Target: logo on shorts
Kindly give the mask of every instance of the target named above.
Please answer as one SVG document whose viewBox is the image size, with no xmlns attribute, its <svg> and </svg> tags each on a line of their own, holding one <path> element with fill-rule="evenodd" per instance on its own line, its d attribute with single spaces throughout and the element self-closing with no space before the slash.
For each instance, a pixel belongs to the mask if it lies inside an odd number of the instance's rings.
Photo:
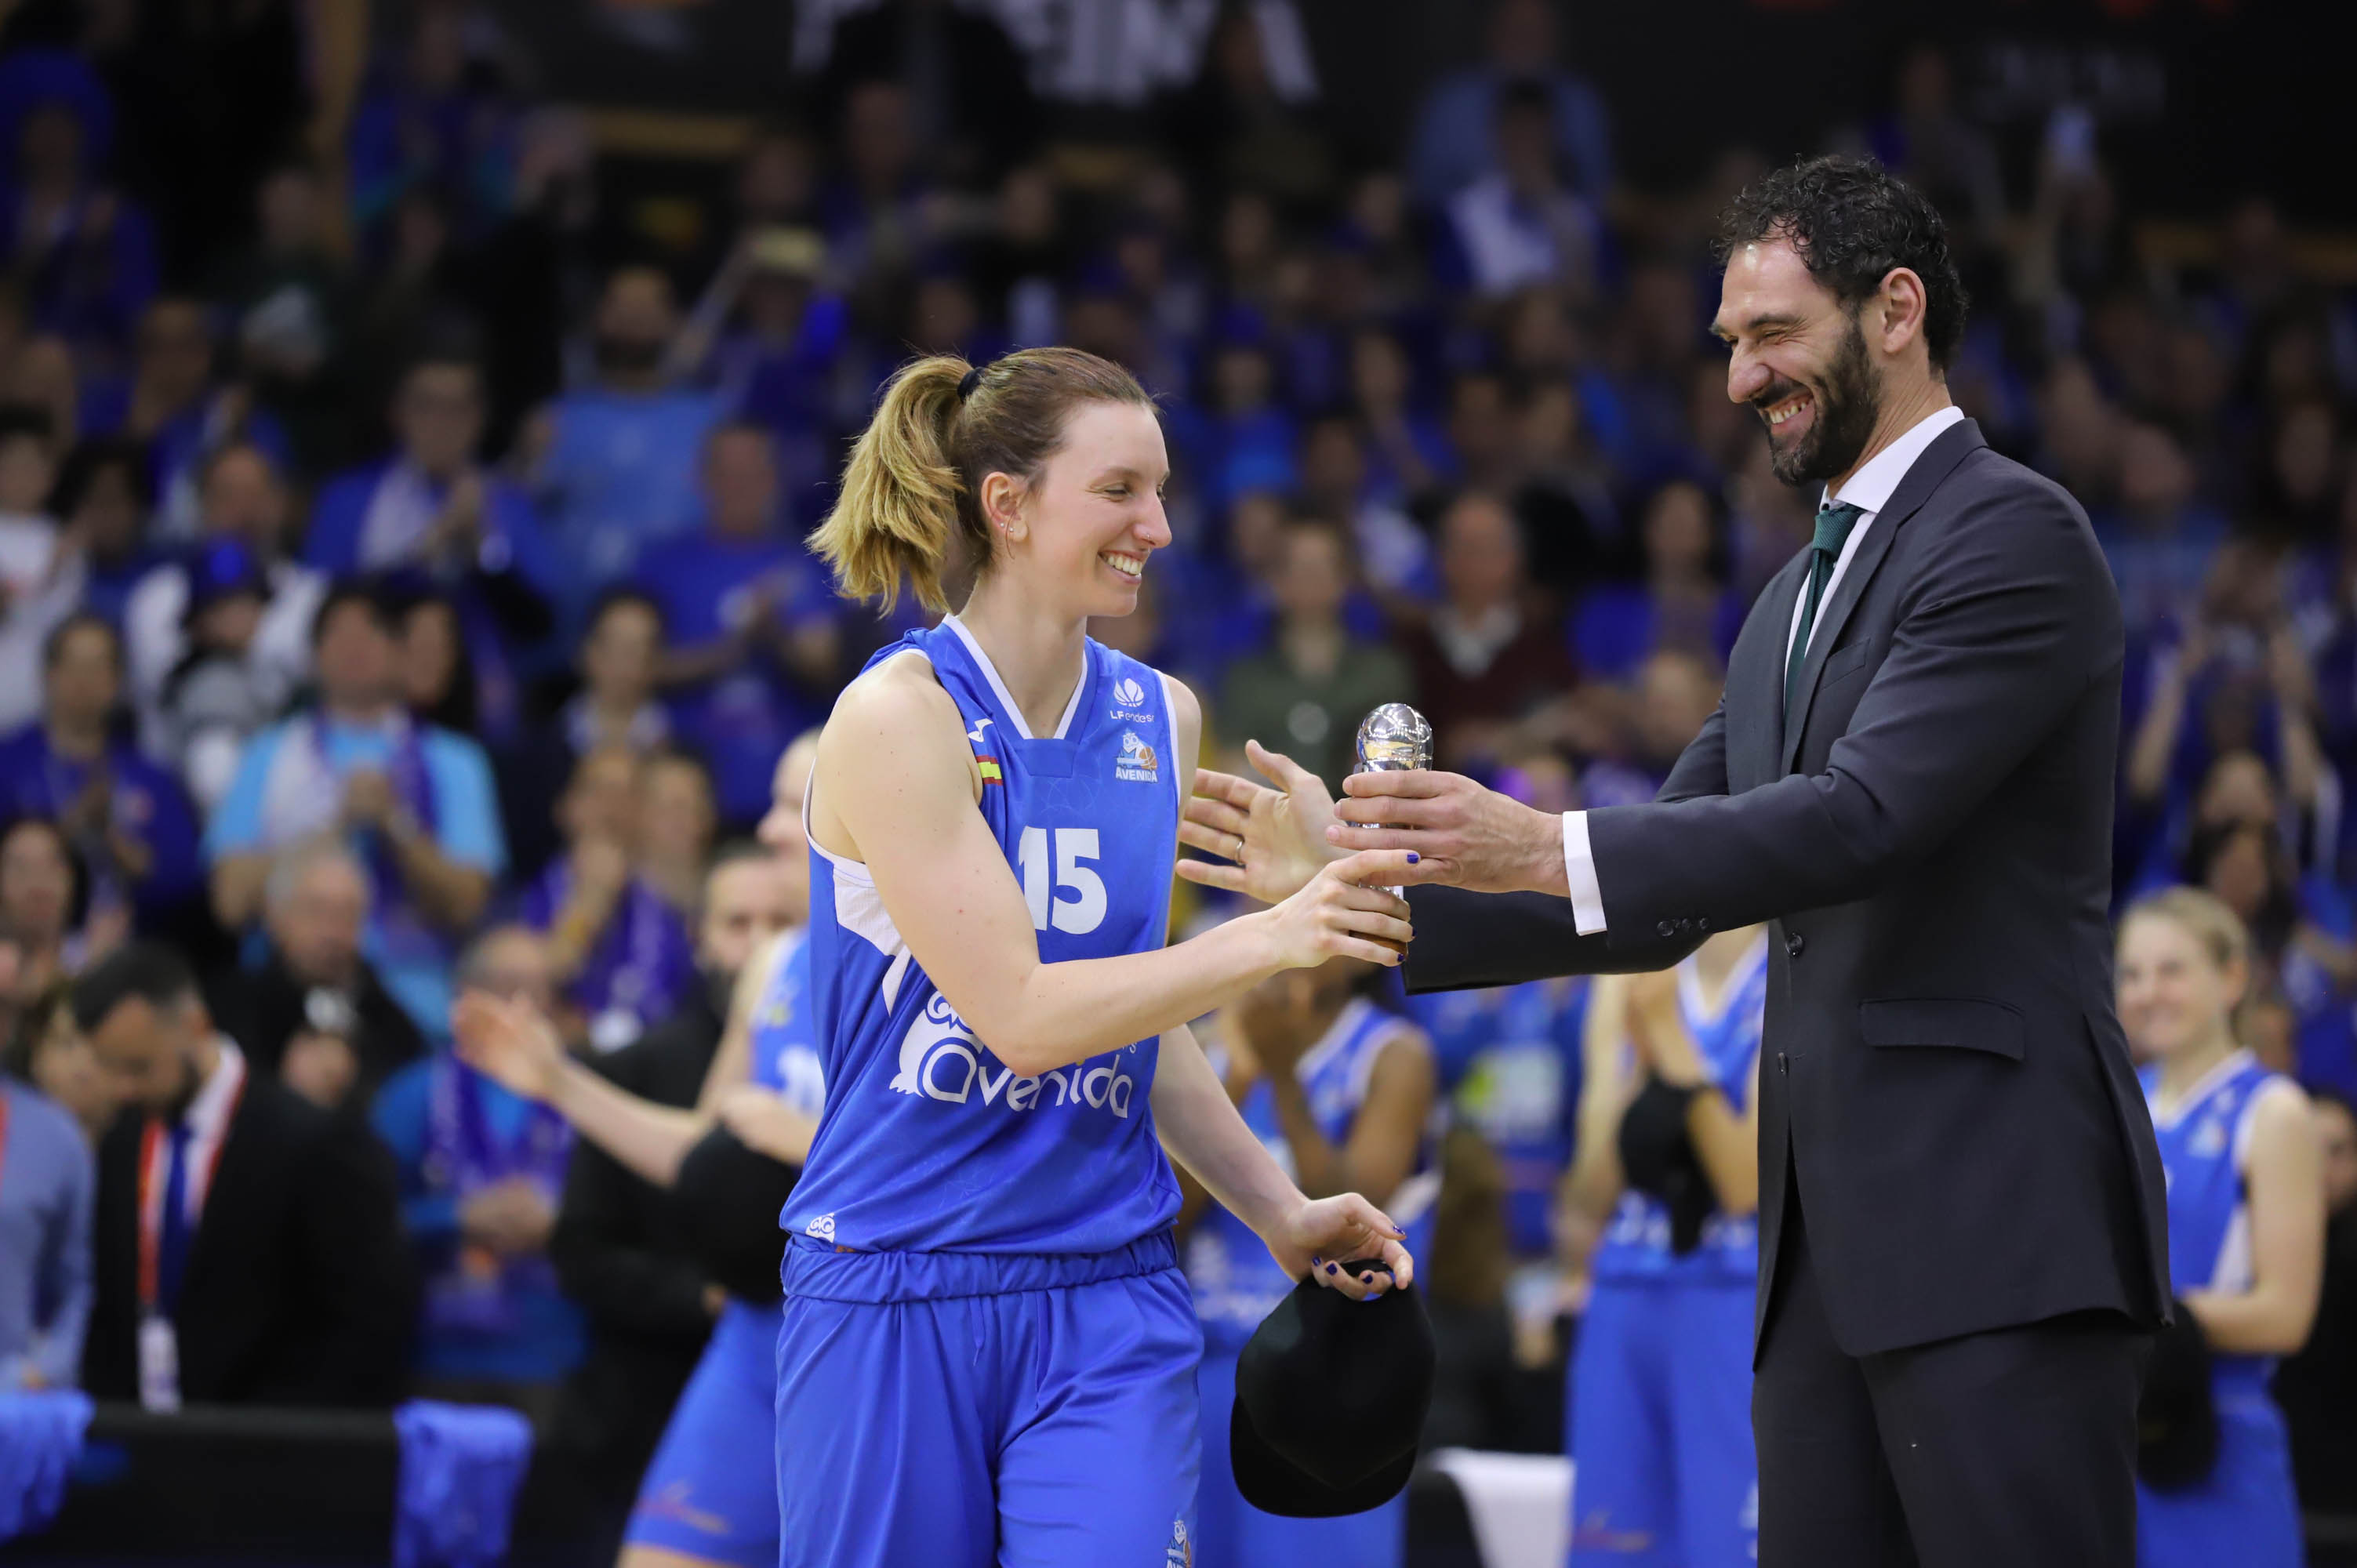
<svg viewBox="0 0 2357 1568">
<path fill-rule="evenodd" d="M 1158 758 L 1154 749 L 1133 732 L 1124 731 L 1121 742 L 1121 749 L 1114 770 L 1117 779 L 1138 781 L 1155 781 L 1158 779 Z"/>
<path fill-rule="evenodd" d="M 1191 1543 L 1182 1517 L 1174 1520 L 1172 1541 L 1166 1551 L 1166 1568 L 1192 1568 L 1193 1557 Z"/>
<path fill-rule="evenodd" d="M 1038 1075 L 1019 1077 L 992 1056 L 937 991 L 927 998 L 923 1010 L 904 1036 L 899 1054 L 899 1069 L 888 1087 L 896 1092 L 963 1105 L 977 1099 L 987 1107 L 1004 1098 L 1006 1110 L 1020 1112 L 1068 1102 L 1107 1111 L 1126 1119 L 1136 1080 L 1113 1065 L 1089 1066 L 1083 1063 Z"/>
<path fill-rule="evenodd" d="M 835 1240 L 835 1216 L 831 1212 L 810 1220 L 804 1230 L 808 1236 L 823 1241 L 832 1242 Z"/>
</svg>

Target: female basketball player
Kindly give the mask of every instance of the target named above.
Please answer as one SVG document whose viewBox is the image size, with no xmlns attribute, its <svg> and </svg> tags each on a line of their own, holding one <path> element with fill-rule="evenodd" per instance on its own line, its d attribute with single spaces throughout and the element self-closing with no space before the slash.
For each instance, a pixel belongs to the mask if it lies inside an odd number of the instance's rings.
<svg viewBox="0 0 2357 1568">
<path fill-rule="evenodd" d="M 2136 903 L 2120 923 L 2116 977 L 2120 1018 L 2135 1053 L 2147 1061 L 2144 1080 L 2168 1183 L 2169 1265 L 2179 1308 L 2198 1323 L 2209 1349 L 2219 1438 L 2215 1463 L 2206 1478 L 2180 1490 L 2139 1489 L 2138 1563 L 2151 1568 L 2235 1563 L 2241 1568 L 2297 1568 L 2304 1554 L 2284 1423 L 2266 1390 L 2275 1359 L 2303 1346 L 2315 1313 L 2320 1284 L 2325 1213 L 2320 1152 L 2303 1093 L 2288 1079 L 2266 1069 L 2236 1038 L 2232 1015 L 2248 977 L 2248 937 L 2233 911 L 2209 893 L 2180 886 Z"/>
<path fill-rule="evenodd" d="M 1194 1374 L 1201 1343 L 1169 1231 L 1179 1197 L 1165 1147 L 1255 1232 L 1287 1273 L 1364 1297 L 1391 1283 L 1413 1269 L 1397 1228 L 1354 1193 L 1308 1199 L 1244 1125 L 1185 1025 L 1276 972 L 1344 955 L 1390 965 L 1411 933 L 1394 885 L 1409 856 L 1359 855 L 1329 866 L 1292 900 L 1165 948 L 1179 805 L 1191 779 L 1200 714 L 1185 687 L 1084 636 L 1089 617 L 1127 615 L 1168 530 L 1159 499 L 1168 465 L 1153 405 L 1125 371 L 1078 350 L 1023 350 L 976 371 L 951 357 L 915 361 L 896 376 L 849 461 L 838 506 L 814 540 L 847 596 L 891 597 L 904 580 L 935 607 L 953 553 L 971 559 L 977 579 L 960 614 L 878 653 L 826 723 L 805 811 L 813 846 L 812 993 L 829 1097 L 802 1182 L 785 1208 L 787 1305 L 778 1356 L 778 1468 L 783 1564 L 1087 1565 L 1189 1561 L 1198 1455 Z"/>
<path fill-rule="evenodd" d="M 1211 1053 L 1249 1127 L 1274 1153 L 1279 1150 L 1305 1191 L 1331 1192 L 1355 1187 L 1382 1197 L 1385 1213 L 1408 1232 L 1412 1251 L 1427 1244 L 1439 1179 L 1431 1133 L 1437 1075 L 1430 1043 L 1416 1025 L 1377 1005 L 1364 993 L 1381 971 L 1340 959 L 1317 970 L 1284 972 L 1257 987 L 1217 1016 Z M 1188 1237 L 1185 1262 L 1206 1344 L 1198 1380 L 1204 1416 L 1198 1560 L 1233 1568 L 1283 1568 L 1310 1561 L 1347 1561 L 1356 1568 L 1396 1568 L 1405 1553 L 1405 1494 L 1369 1512 L 1335 1518 L 1298 1519 L 1272 1516 L 1245 1502 L 1232 1478 L 1226 1415 L 1233 1402 L 1238 1355 L 1262 1321 L 1293 1286 L 1252 1230 L 1222 1206 L 1204 1204 Z"/>
<path fill-rule="evenodd" d="M 1602 1229 L 1592 1263 L 1593 1289 L 1572 1368 L 1568 1427 L 1576 1463 L 1571 1562 L 1664 1568 L 1730 1568 L 1755 1561 L 1757 1468 L 1749 1414 L 1757 1260 L 1757 1077 L 1766 989 L 1768 943 L 1762 927 L 1717 933 L 1673 971 L 1596 981 L 1584 1045 L 1585 1083 L 1577 1156 L 1566 1184 L 1566 1200 Z"/>
<path fill-rule="evenodd" d="M 748 1145 L 792 1165 L 803 1159 L 823 1102 L 823 1080 L 808 1013 L 807 852 L 800 810 L 817 744 L 814 732 L 789 746 L 775 769 L 772 807 L 757 830 L 790 880 L 789 912 L 795 927 L 763 946 L 739 974 L 725 1029 L 696 1112 L 683 1112 L 631 1096 L 566 1056 L 553 1029 L 508 1011 L 463 1006 L 457 1021 L 459 1055 L 512 1090 L 556 1107 L 585 1134 L 646 1179 L 666 1187 L 716 1116 Z M 779 1310 L 774 1295 L 759 1302 L 731 1295 L 673 1413 L 639 1490 L 618 1568 L 774 1568 L 779 1555 L 772 1391 Z M 774 1240 L 773 1214 L 760 1218 L 760 1228 Z"/>
</svg>

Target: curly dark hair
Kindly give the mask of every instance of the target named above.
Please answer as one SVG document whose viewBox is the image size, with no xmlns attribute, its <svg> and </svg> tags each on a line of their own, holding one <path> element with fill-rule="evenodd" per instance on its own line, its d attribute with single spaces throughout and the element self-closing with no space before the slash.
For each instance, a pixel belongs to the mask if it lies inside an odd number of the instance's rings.
<svg viewBox="0 0 2357 1568">
<path fill-rule="evenodd" d="M 1787 239 L 1814 278 L 1851 307 L 1870 295 L 1895 267 L 1916 272 L 1926 292 L 1924 334 L 1932 365 L 1943 370 L 1951 362 L 1963 337 L 1968 302 L 1941 214 L 1923 195 L 1869 158 L 1824 155 L 1779 168 L 1746 187 L 1722 213 L 1712 253 L 1721 265 L 1738 246 L 1770 238 Z"/>
</svg>

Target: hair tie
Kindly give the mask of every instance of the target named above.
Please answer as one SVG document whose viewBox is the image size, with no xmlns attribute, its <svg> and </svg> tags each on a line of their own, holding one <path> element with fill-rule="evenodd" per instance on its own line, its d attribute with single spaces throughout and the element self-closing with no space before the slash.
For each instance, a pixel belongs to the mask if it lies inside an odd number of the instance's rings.
<svg viewBox="0 0 2357 1568">
<path fill-rule="evenodd" d="M 974 366 L 965 373 L 957 387 L 957 394 L 961 403 L 968 401 L 976 389 L 983 372 L 983 366 Z"/>
</svg>

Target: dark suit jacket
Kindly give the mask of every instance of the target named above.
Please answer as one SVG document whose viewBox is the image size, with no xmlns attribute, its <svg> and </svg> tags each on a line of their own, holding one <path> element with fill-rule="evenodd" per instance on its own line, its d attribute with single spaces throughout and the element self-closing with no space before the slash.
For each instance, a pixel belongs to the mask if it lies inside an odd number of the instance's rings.
<svg viewBox="0 0 2357 1568">
<path fill-rule="evenodd" d="M 1411 990 L 1498 984 L 1563 972 L 1657 970 L 1689 953 L 1710 930 L 1774 921 L 1760 1081 L 1761 1324 L 1765 1321 L 1792 1172 L 1833 1333 L 1854 1356 L 2102 1307 L 2152 1325 L 2168 1311 L 2164 1187 L 2150 1124 L 2113 1008 L 2108 865 L 2124 640 L 2116 594 L 2083 512 L 2061 489 L 1990 450 L 1971 421 L 1943 431 L 1919 457 L 1875 520 L 1819 617 L 1788 725 L 1782 701 L 1788 628 L 1808 561 L 1804 551 L 1762 590 L 1732 651 L 1725 697 L 1651 805 L 1595 810 L 1587 820 L 1608 930 L 1579 938 L 1566 899 L 1416 889 Z"/>
<path fill-rule="evenodd" d="M 592 1480 L 627 1494 L 650 1457 L 714 1325 L 703 1300 L 708 1280 L 673 1212 L 670 1193 L 647 1183 L 586 1139 L 576 1143 L 550 1252 L 565 1291 L 584 1310 L 591 1331 L 587 1353 L 566 1380 L 559 1423 Z M 658 1103 L 686 1109 L 695 1104 L 725 1026 L 705 987 L 697 986 L 682 1009 L 636 1043 L 593 1065 L 616 1084 Z"/>
<path fill-rule="evenodd" d="M 181 1396 L 188 1403 L 360 1406 L 390 1404 L 400 1392 L 414 1304 L 389 1163 L 382 1148 L 250 1068 L 188 1260 L 177 1321 Z M 126 1112 L 99 1147 L 93 1305 L 84 1351 L 84 1387 L 97 1398 L 138 1398 L 137 1189 L 143 1118 Z"/>
<path fill-rule="evenodd" d="M 299 980 L 274 946 L 259 969 L 226 968 L 206 987 L 209 1011 L 218 1026 L 238 1042 L 250 1066 L 264 1077 L 277 1078 L 289 1039 L 308 1026 L 307 1006 L 313 987 Z M 352 1042 L 360 1070 L 345 1107 L 361 1116 L 386 1079 L 426 1052 L 424 1038 L 412 1019 L 385 989 L 372 966 L 363 960 L 358 963 L 356 981 L 346 993 L 355 1015 L 357 1034 Z"/>
</svg>

